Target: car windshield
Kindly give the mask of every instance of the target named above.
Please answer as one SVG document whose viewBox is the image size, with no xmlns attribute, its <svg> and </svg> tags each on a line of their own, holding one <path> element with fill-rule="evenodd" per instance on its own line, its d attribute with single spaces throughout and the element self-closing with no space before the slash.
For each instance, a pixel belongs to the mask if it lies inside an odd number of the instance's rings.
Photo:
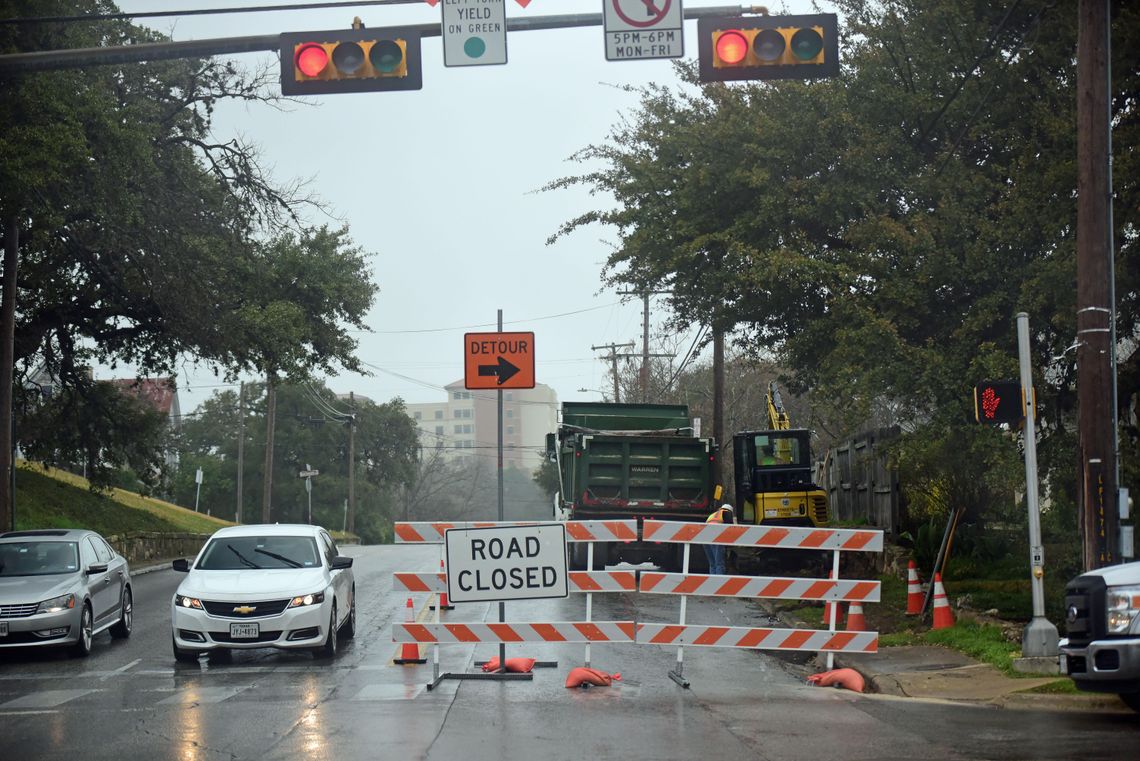
<svg viewBox="0 0 1140 761">
<path fill-rule="evenodd" d="M 64 541 L 22 541 L 20 542 L 0 542 L 0 577 L 31 576 L 75 573 L 78 569 L 78 550 L 76 542 Z"/>
<path fill-rule="evenodd" d="M 232 536 L 215 538 L 210 541 L 195 568 L 205 570 L 270 569 L 315 567 L 320 566 L 315 539 L 310 536 Z"/>
</svg>

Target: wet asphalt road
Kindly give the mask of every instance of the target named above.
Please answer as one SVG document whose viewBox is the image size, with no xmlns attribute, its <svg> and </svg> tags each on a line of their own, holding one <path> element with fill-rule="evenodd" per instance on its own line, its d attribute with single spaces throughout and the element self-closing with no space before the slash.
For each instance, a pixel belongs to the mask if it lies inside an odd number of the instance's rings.
<svg viewBox="0 0 1140 761">
<path fill-rule="evenodd" d="M 463 759 L 467 761 L 574 759 L 746 759 L 1120 759 L 1140 757 L 1140 721 L 1133 716 L 1015 710 L 860 695 L 805 685 L 802 658 L 779 659 L 757 652 L 690 647 L 685 650 L 683 670 L 692 687 L 684 690 L 667 677 L 676 662 L 676 648 L 593 644 L 590 659 L 594 667 L 624 675 L 612 688 L 565 689 L 565 675 L 585 657 L 584 645 L 509 645 L 506 654 L 558 662 L 558 667 L 538 669 L 532 682 L 444 681 L 429 692 L 433 663 L 403 667 L 391 663 L 399 647 L 390 641 L 391 622 L 404 619 L 406 595 L 392 591 L 393 571 L 438 571 L 439 547 L 405 545 L 345 549 L 356 558 L 358 633 L 330 663 L 305 654 L 258 649 L 188 665 L 174 663 L 170 650 L 169 603 L 182 575 L 164 570 L 135 577 L 135 632 L 127 642 L 100 635 L 90 658 L 77 660 L 55 652 L 0 652 L 0 759 L 259 759 Z M 594 620 L 677 620 L 677 601 L 666 596 L 594 595 Z M 751 602 L 690 598 L 688 621 L 753 626 L 767 624 L 767 617 Z M 566 621 L 584 618 L 583 596 L 507 604 L 507 620 Z M 498 654 L 497 644 L 444 646 L 439 649 L 442 673 L 476 672 L 475 663 Z M 496 604 L 467 604 L 443 614 L 448 621 L 497 621 Z M 427 596 L 418 595 L 417 609 L 427 605 Z"/>
</svg>

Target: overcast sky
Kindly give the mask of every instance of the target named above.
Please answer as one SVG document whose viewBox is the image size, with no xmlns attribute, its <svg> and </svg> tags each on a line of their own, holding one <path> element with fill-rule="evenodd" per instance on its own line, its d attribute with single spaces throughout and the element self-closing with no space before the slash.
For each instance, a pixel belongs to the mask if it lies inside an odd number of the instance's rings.
<svg viewBox="0 0 1140 761">
<path fill-rule="evenodd" d="M 348 226 L 355 241 L 373 254 L 371 270 L 381 290 L 367 319 L 371 332 L 359 335 L 359 356 L 373 375 L 345 374 L 326 380 L 336 393 L 352 391 L 382 402 L 398 396 L 410 403 L 442 400 L 442 386 L 463 378 L 463 333 L 495 330 L 497 310 L 503 310 L 504 330 L 535 332 L 536 381 L 553 387 L 561 400 L 597 399 L 611 383 L 604 351 L 591 351 L 591 346 L 641 341 L 642 302 L 602 288 L 600 271 L 615 238 L 613 231 L 594 226 L 548 246 L 545 241 L 565 221 L 609 202 L 580 191 L 535 192 L 546 183 L 581 170 L 567 157 L 589 144 L 603 142 L 623 113 L 629 114 L 638 101 L 621 86 L 676 82 L 669 60 L 607 62 L 602 26 L 509 33 L 507 65 L 445 68 L 440 37 L 423 39 L 423 90 L 321 96 L 283 112 L 268 107 L 222 104 L 214 123 L 218 136 L 240 135 L 256 144 L 278 181 L 311 178 L 311 187 Z M 138 20 L 182 40 L 347 28 L 358 14 L 369 28 L 440 21 L 442 6 L 418 3 L 323 10 L 301 10 Z M 602 12 L 604 2 L 636 5 L 639 0 L 532 0 L 525 9 L 515 0 L 506 0 L 508 18 Z M 187 366 L 178 379 L 183 413 L 193 409 L 221 386 L 206 369 Z M 124 11 L 245 7 L 259 0 L 119 0 Z M 685 22 L 684 57 L 697 56 L 696 21 Z M 243 66 L 277 65 L 275 53 L 238 55 Z M 651 333 L 665 319 L 664 304 L 656 296 L 651 303 Z M 685 9 L 732 5 L 722 0 L 685 0 Z M 809 1 L 791 0 L 787 12 L 812 13 Z M 100 377 L 123 376 L 123 370 L 101 369 Z"/>
</svg>

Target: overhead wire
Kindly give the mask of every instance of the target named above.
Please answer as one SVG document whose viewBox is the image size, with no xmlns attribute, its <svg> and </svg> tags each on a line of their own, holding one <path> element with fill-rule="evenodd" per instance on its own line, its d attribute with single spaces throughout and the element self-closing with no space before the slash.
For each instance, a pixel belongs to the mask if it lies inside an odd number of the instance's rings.
<svg viewBox="0 0 1140 761">
<path fill-rule="evenodd" d="M 84 14 L 65 16 L 19 17 L 0 19 L 0 25 L 43 23 L 67 23 L 91 21 L 124 20 L 138 18 L 152 18 L 250 13 L 326 9 L 349 7 L 363 7 L 420 3 L 423 0 L 339 0 L 326 2 L 294 3 L 263 6 L 245 6 L 233 8 L 218 8 L 154 11 L 124 12 L 97 14 Z"/>
</svg>

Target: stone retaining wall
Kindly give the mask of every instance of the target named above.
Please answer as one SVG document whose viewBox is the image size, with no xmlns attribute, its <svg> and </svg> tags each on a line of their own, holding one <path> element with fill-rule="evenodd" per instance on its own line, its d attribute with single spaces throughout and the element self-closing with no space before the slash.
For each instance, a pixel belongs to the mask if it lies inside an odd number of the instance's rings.
<svg viewBox="0 0 1140 761">
<path fill-rule="evenodd" d="M 124 534 L 105 537 L 117 552 L 127 559 L 130 564 L 181 557 L 193 559 L 198 553 L 211 534 L 146 532 L 132 532 Z"/>
</svg>

